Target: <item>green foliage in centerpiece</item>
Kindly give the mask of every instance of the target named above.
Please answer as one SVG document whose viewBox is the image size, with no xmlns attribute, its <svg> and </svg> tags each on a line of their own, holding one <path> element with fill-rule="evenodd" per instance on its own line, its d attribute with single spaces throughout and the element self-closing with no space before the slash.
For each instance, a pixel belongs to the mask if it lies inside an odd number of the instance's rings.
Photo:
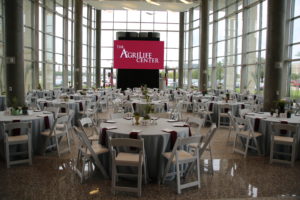
<svg viewBox="0 0 300 200">
<path fill-rule="evenodd" d="M 284 113 L 285 111 L 285 105 L 287 102 L 286 101 L 281 99 L 282 100 L 277 101 L 276 104 L 276 108 L 278 109 L 279 113 Z"/>
</svg>

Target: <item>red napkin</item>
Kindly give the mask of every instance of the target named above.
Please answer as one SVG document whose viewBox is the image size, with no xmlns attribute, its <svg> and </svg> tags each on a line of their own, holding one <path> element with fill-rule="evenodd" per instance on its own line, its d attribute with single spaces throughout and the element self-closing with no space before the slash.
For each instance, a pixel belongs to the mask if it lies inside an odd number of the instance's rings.
<svg viewBox="0 0 300 200">
<path fill-rule="evenodd" d="M 260 119 L 259 118 L 255 118 L 254 127 L 254 131 L 257 132 L 258 132 L 260 123 Z"/>
<path fill-rule="evenodd" d="M 132 104 L 134 111 L 135 113 L 136 111 L 136 103 L 134 103 Z"/>
<path fill-rule="evenodd" d="M 212 111 L 213 107 L 213 103 L 210 103 L 209 106 L 209 111 Z"/>
<path fill-rule="evenodd" d="M 82 111 L 83 111 L 83 106 L 82 102 L 79 102 L 79 110 Z"/>
<path fill-rule="evenodd" d="M 44 116 L 44 119 L 45 129 L 50 129 L 50 124 L 49 117 L 48 116 Z"/>
<path fill-rule="evenodd" d="M 164 109 L 166 113 L 168 109 L 167 108 L 167 103 L 164 103 Z"/>
<path fill-rule="evenodd" d="M 170 134 L 170 150 L 171 152 L 173 148 L 177 139 L 177 132 L 175 131 L 171 131 Z"/>
<path fill-rule="evenodd" d="M 65 107 L 61 107 L 60 111 L 62 112 L 60 113 L 66 113 L 66 108 Z"/>
<path fill-rule="evenodd" d="M 17 136 L 21 134 L 21 129 L 19 128 L 15 128 L 17 129 L 12 129 L 11 133 L 13 137 L 14 136 Z M 14 120 L 11 122 L 20 122 L 20 120 Z"/>
<path fill-rule="evenodd" d="M 134 139 L 138 139 L 138 134 L 140 133 L 136 132 L 130 132 L 129 137 L 129 138 Z M 134 147 L 130 147 L 131 150 L 136 150 L 138 149 Z"/>
<path fill-rule="evenodd" d="M 287 130 L 280 130 L 280 134 L 284 135 L 287 134 Z M 288 124 L 288 122 L 286 121 L 282 121 L 279 123 L 284 124 Z"/>
<path fill-rule="evenodd" d="M 107 129 L 108 128 L 102 128 L 101 134 L 100 138 L 101 137 L 100 143 L 102 143 L 100 144 L 106 146 L 107 142 L 106 143 L 107 131 L 106 133 Z"/>
<path fill-rule="evenodd" d="M 190 126 L 186 124 L 182 127 L 189 127 L 189 136 L 192 136 Z"/>
</svg>

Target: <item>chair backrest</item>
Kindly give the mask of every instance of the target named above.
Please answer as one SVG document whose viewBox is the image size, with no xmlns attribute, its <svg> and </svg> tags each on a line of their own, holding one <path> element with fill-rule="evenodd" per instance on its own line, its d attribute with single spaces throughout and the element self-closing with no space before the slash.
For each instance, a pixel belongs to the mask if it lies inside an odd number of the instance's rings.
<svg viewBox="0 0 300 200">
<path fill-rule="evenodd" d="M 226 108 L 228 113 L 229 110 L 231 110 L 231 106 L 228 104 L 219 104 L 219 112 L 224 113 L 226 113 Z"/>
<path fill-rule="evenodd" d="M 58 118 L 57 117 L 59 110 L 59 108 L 57 107 L 45 107 L 44 110 L 50 112 L 52 112 L 54 116 L 54 118 Z"/>
<path fill-rule="evenodd" d="M 274 133 L 284 131 L 291 133 L 294 136 L 298 135 L 297 134 L 297 126 L 292 124 L 278 123 L 272 123 L 271 125 L 273 134 Z"/>
<path fill-rule="evenodd" d="M 4 132 L 8 135 L 7 136 L 11 135 L 11 132 L 15 129 L 20 129 L 20 134 L 23 135 L 21 134 L 26 134 L 31 133 L 32 127 L 32 123 L 30 122 L 13 122 L 11 123 L 5 123 L 3 124 L 3 128 Z"/>
<path fill-rule="evenodd" d="M 187 121 L 190 125 L 194 125 L 193 124 L 197 125 L 197 134 L 201 135 L 200 134 L 200 129 L 203 127 L 205 120 L 204 118 L 194 117 L 189 117 Z"/>
<path fill-rule="evenodd" d="M 251 112 L 251 110 L 247 108 L 245 109 L 239 109 L 239 113 L 240 117 L 244 118 L 246 114 Z"/>
<path fill-rule="evenodd" d="M 143 138 L 138 139 L 124 138 L 110 138 L 110 144 L 111 148 L 116 147 L 132 147 L 140 149 L 142 152 L 144 149 L 144 142 Z"/>
<path fill-rule="evenodd" d="M 62 104 L 58 104 L 55 106 L 59 108 L 59 112 L 63 111 L 61 110 L 64 109 L 65 109 L 65 113 L 67 113 L 68 114 L 70 109 L 69 108 L 68 104 L 64 103 L 60 103 Z"/>
<path fill-rule="evenodd" d="M 88 149 L 89 151 L 90 152 L 95 164 L 101 171 L 105 177 L 106 178 L 108 178 L 108 176 L 99 159 L 99 158 L 93 149 L 89 140 L 87 136 L 84 131 L 83 131 L 76 127 L 74 127 L 75 134 L 76 134 L 79 139 L 81 143 L 82 147 Z"/>
<path fill-rule="evenodd" d="M 84 131 L 85 135 L 89 136 L 91 135 L 98 134 L 98 131 L 96 126 L 94 122 L 91 118 L 87 117 L 80 119 L 79 122 L 81 129 L 82 130 Z"/>
<path fill-rule="evenodd" d="M 230 110 L 228 113 L 230 120 L 230 124 L 234 127 L 232 128 L 236 129 L 236 125 L 235 118 Z"/>
<path fill-rule="evenodd" d="M 216 125 L 217 124 L 213 123 L 205 137 L 203 141 L 203 144 L 200 149 L 199 153 L 199 157 L 201 157 L 201 156 L 205 151 L 207 148 L 207 147 L 215 134 L 215 133 L 217 129 Z"/>
</svg>

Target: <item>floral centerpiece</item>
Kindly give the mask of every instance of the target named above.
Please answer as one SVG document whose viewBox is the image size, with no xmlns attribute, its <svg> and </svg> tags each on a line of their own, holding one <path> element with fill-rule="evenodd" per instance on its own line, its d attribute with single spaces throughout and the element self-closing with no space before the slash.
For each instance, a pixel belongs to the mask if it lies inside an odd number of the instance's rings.
<svg viewBox="0 0 300 200">
<path fill-rule="evenodd" d="M 281 99 L 282 100 L 277 101 L 276 106 L 277 110 L 278 108 L 278 113 L 284 113 L 285 111 L 285 107 L 286 101 Z"/>
<path fill-rule="evenodd" d="M 135 123 L 137 126 L 139 124 L 140 114 L 138 112 L 134 112 L 133 116 L 134 116 L 136 122 Z"/>
</svg>

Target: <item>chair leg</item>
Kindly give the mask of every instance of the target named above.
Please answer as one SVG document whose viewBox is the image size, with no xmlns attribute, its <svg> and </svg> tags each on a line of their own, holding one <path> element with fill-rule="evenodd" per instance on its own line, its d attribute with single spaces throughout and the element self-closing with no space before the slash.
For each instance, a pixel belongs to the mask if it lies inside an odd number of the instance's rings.
<svg viewBox="0 0 300 200">
<path fill-rule="evenodd" d="M 233 146 L 233 154 L 235 151 L 236 147 L 236 143 L 238 135 L 236 134 Z"/>
<path fill-rule="evenodd" d="M 28 143 L 28 152 L 29 164 L 32 165 L 32 148 L 31 141 L 32 141 L 30 137 L 29 136 Z"/>
<path fill-rule="evenodd" d="M 114 196 L 115 194 L 116 180 L 116 166 L 113 160 L 112 167 L 112 192 Z"/>
<path fill-rule="evenodd" d="M 210 160 L 211 166 L 211 170 L 212 176 L 214 174 L 213 165 L 213 163 L 212 152 L 211 147 L 209 142 L 209 146 Z"/>
<path fill-rule="evenodd" d="M 57 136 L 55 136 L 55 141 L 58 155 L 59 158 L 60 156 L 60 151 L 59 144 Z"/>
<path fill-rule="evenodd" d="M 9 149 L 9 145 L 6 141 L 5 144 L 6 150 L 5 155 L 6 153 L 6 162 L 7 168 L 10 168 L 10 158 Z"/>
<path fill-rule="evenodd" d="M 141 165 L 139 165 L 138 170 L 138 197 L 141 197 L 141 193 L 142 183 L 142 172 L 143 166 Z"/>
<path fill-rule="evenodd" d="M 295 141 L 292 145 L 292 150 L 291 161 L 291 165 L 293 168 L 294 164 L 296 155 L 296 144 Z"/>
<path fill-rule="evenodd" d="M 256 146 L 256 149 L 258 153 L 258 155 L 261 155 L 261 153 L 259 145 L 256 138 L 254 136 L 253 140 L 254 138 L 254 142 Z"/>
<path fill-rule="evenodd" d="M 232 127 L 230 126 L 227 140 L 227 144 L 229 141 L 232 129 Z"/>
<path fill-rule="evenodd" d="M 196 165 L 197 169 L 197 173 L 198 187 L 199 189 L 201 187 L 200 178 L 200 166 L 199 157 L 199 153 L 198 152 L 200 151 L 197 151 L 197 167 Z"/>
<path fill-rule="evenodd" d="M 68 146 L 68 151 L 71 152 L 70 141 L 69 132 L 67 128 L 66 133 Z"/>
<path fill-rule="evenodd" d="M 248 149 L 249 145 L 249 142 L 250 140 L 248 136 L 247 139 L 244 153 L 244 158 L 248 157 L 247 156 Z"/>
<path fill-rule="evenodd" d="M 181 190 L 180 177 L 180 171 L 179 164 L 180 163 L 176 162 L 176 171 L 177 175 L 176 173 L 177 179 L 177 193 L 180 194 L 181 194 Z"/>
<path fill-rule="evenodd" d="M 274 142 L 272 138 L 271 139 L 270 155 L 270 164 L 272 164 L 273 160 L 273 154 Z"/>
</svg>

